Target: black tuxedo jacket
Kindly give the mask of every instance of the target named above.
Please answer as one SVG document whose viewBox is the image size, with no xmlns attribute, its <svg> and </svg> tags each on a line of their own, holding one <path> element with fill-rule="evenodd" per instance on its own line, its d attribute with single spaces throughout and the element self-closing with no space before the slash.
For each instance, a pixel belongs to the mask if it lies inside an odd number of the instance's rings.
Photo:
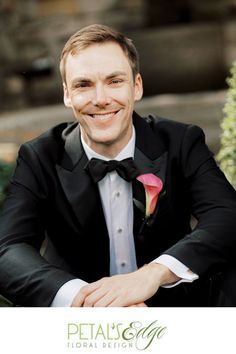
<svg viewBox="0 0 236 354">
<path fill-rule="evenodd" d="M 10 192 L 5 204 L 0 226 L 0 292 L 14 302 L 26 306 L 49 306 L 59 288 L 66 282 L 78 277 L 90 283 L 109 274 L 109 239 L 97 185 L 93 183 L 89 175 L 84 168 L 88 161 L 81 144 L 78 123 L 63 123 L 50 130 L 38 138 L 23 145 L 20 149 L 15 173 L 11 181 Z M 150 219 L 143 221 L 143 214 L 134 206 L 134 235 L 137 263 L 139 267 L 164 253 L 175 257 L 186 265 L 200 277 L 235 261 L 236 245 L 236 201 L 235 192 L 216 165 L 211 153 L 205 144 L 203 131 L 198 127 L 158 118 L 150 117 L 143 119 L 134 113 L 133 121 L 136 132 L 135 162 L 141 173 L 153 173 L 162 179 L 164 186 L 155 211 Z M 38 253 L 46 236 L 57 256 L 46 259 Z M 145 204 L 145 195 L 143 185 L 136 180 L 132 182 L 134 198 Z M 190 224 L 192 214 L 198 220 L 197 224 L 192 231 Z"/>
</svg>

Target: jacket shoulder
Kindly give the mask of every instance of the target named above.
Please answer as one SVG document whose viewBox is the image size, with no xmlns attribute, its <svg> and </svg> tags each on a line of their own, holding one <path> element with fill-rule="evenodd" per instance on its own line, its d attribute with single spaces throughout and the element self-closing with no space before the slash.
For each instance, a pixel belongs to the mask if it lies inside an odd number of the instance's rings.
<svg viewBox="0 0 236 354">
<path fill-rule="evenodd" d="M 146 117 L 144 117 L 145 121 L 155 130 L 156 128 L 166 130 L 173 130 L 177 129 L 179 131 L 184 131 L 191 125 L 186 123 L 182 123 L 182 122 L 166 118 L 158 116 L 153 114 L 150 114 Z"/>
<path fill-rule="evenodd" d="M 192 140 L 199 139 L 205 140 L 205 135 L 201 127 L 197 126 L 197 125 L 185 123 L 178 121 L 157 116 L 153 115 L 154 114 L 150 114 L 144 118 L 149 125 L 152 129 L 155 134 L 159 134 L 164 137 L 172 139 L 177 142 L 177 141 L 181 142 L 182 140 L 187 138 L 190 136 Z"/>
<path fill-rule="evenodd" d="M 20 153 L 24 151 L 28 151 L 28 153 L 32 152 L 32 153 L 37 155 L 41 158 L 44 157 L 48 159 L 52 158 L 54 160 L 58 158 L 64 150 L 65 141 L 63 138 L 63 131 L 74 123 L 69 123 L 65 122 L 55 126 L 50 129 L 39 136 L 23 144 L 20 149 Z"/>
</svg>

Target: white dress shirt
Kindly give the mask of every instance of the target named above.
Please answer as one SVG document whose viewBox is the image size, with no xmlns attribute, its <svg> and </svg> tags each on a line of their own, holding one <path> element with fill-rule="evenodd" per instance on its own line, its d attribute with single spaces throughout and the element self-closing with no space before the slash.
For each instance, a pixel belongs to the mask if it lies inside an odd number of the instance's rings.
<svg viewBox="0 0 236 354">
<path fill-rule="evenodd" d="M 133 209 L 132 184 L 127 182 L 118 175 L 116 170 L 107 174 L 98 184 L 102 205 L 107 227 L 110 241 L 110 275 L 129 273 L 137 270 L 136 258 L 133 234 Z M 191 282 L 199 277 L 195 274 L 191 273 L 188 268 L 172 256 L 162 255 L 152 262 L 164 264 L 174 273 L 181 278 L 178 282 L 165 286 L 168 287 L 174 286 L 182 282 Z M 80 279 L 74 279 L 64 284 L 57 293 L 51 305 L 52 306 L 70 306 L 75 296 L 83 285 L 87 283 Z M 135 130 L 133 127 L 133 133 L 131 139 L 124 148 L 114 159 L 119 161 L 130 157 L 134 158 L 135 142 Z M 109 160 L 108 158 L 101 155 L 92 150 L 84 141 L 81 136 L 82 144 L 88 159 L 97 158 L 105 160 Z"/>
</svg>

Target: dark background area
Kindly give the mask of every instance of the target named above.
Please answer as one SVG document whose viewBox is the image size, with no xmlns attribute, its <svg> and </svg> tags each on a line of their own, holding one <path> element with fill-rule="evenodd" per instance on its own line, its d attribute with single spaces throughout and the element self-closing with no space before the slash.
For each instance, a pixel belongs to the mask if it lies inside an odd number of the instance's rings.
<svg viewBox="0 0 236 354">
<path fill-rule="evenodd" d="M 95 23 L 104 23 L 115 27 L 123 31 L 134 40 L 140 54 L 141 70 L 144 80 L 146 96 L 165 93 L 181 93 L 221 89 L 225 87 L 225 79 L 227 75 L 236 51 L 235 39 L 236 31 L 236 0 L 230 0 L 119 0 L 69 0 L 65 1 L 57 0 L 0 0 L 0 75 L 1 79 L 0 98 L 0 111 L 5 111 L 61 102 L 61 84 L 58 69 L 58 63 L 60 52 L 65 41 L 73 32 L 88 24 Z"/>
<path fill-rule="evenodd" d="M 144 81 L 144 98 L 137 108 L 140 114 L 152 113 L 200 125 L 206 133 L 207 141 L 214 152 L 219 149 L 220 124 L 223 114 L 222 110 L 227 89 L 226 78 L 236 56 L 236 0 L 64 0 L 0 0 L 0 158 L 9 161 L 14 160 L 20 144 L 36 136 L 50 127 L 65 120 L 73 120 L 73 115 L 63 107 L 61 79 L 58 68 L 60 53 L 68 37 L 83 26 L 94 23 L 103 23 L 117 28 L 133 39 L 140 53 L 141 71 Z"/>
</svg>

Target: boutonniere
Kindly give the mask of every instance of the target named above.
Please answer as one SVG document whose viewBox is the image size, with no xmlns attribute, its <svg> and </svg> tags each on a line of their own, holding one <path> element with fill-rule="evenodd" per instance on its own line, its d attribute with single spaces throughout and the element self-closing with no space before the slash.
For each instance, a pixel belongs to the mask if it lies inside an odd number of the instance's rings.
<svg viewBox="0 0 236 354">
<path fill-rule="evenodd" d="M 156 207 L 159 195 L 162 190 L 163 186 L 163 183 L 161 179 L 155 175 L 151 173 L 147 173 L 149 174 L 144 174 L 137 177 L 136 179 L 143 184 L 145 190 L 146 202 L 146 207 L 144 207 L 142 203 L 135 199 L 134 200 L 135 205 L 145 214 L 145 219 L 149 218 L 153 213 Z"/>
</svg>

